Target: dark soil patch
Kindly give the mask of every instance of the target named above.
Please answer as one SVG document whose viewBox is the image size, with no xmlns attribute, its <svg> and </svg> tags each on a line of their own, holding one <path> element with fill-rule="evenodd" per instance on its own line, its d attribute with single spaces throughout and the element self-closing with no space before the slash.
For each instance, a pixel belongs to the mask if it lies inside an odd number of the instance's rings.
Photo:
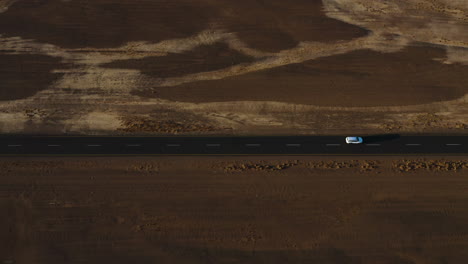
<svg viewBox="0 0 468 264">
<path fill-rule="evenodd" d="M 29 97 L 46 88 L 63 75 L 59 73 L 53 73 L 50 71 L 66 66 L 61 63 L 59 58 L 57 58 L 41 55 L 10 55 L 0 54 L 0 101 L 20 99 Z"/>
<path fill-rule="evenodd" d="M 207 28 L 207 24 L 212 16 L 213 10 L 199 1 L 177 0 L 76 0 L 69 1 L 53 0 L 26 0 L 19 1 L 10 7 L 7 12 L 0 15 L 0 33 L 11 36 L 20 36 L 69 48 L 90 47 L 114 47 L 124 44 L 129 41 L 158 41 L 189 36 Z"/>
<path fill-rule="evenodd" d="M 409 47 L 400 52 L 387 54 L 366 50 L 361 50 L 348 53 L 275 68 L 227 78 L 219 80 L 194 82 L 174 87 L 159 87 L 155 90 L 158 97 L 176 101 L 199 102 L 246 101 L 273 101 L 324 106 L 399 106 L 421 104 L 456 99 L 468 93 L 468 67 L 458 64 L 448 65 L 435 61 L 434 58 L 445 58 L 445 50 L 429 47 Z M 140 96 L 151 96 L 150 92 L 140 92 Z"/>
<path fill-rule="evenodd" d="M 169 39 L 187 37 L 211 27 L 226 29 L 237 33 L 240 38 L 252 47 L 269 51 L 276 51 L 293 47 L 303 40 L 326 41 L 333 41 L 358 37 L 367 34 L 366 30 L 326 17 L 322 10 L 322 4 L 320 0 L 307 1 L 303 0 L 284 1 L 280 0 L 257 1 L 245 0 L 234 1 L 226 0 L 201 0 L 197 1 L 181 0 L 76 0 L 69 1 L 54 0 L 23 0 L 15 3 L 4 13 L 0 14 L 0 33 L 7 36 L 19 36 L 68 48 L 89 47 L 115 47 L 131 41 L 146 41 L 157 42 Z"/>
<path fill-rule="evenodd" d="M 236 51 L 231 50 L 226 44 L 222 43 L 211 45 L 205 45 L 184 53 L 178 54 L 174 53 L 163 57 L 149 57 L 141 59 L 123 60 L 110 63 L 103 65 L 103 67 L 113 68 L 136 69 L 145 74 L 155 77 L 161 78 L 178 76 L 182 76 L 187 74 L 210 71 L 220 69 L 241 63 L 255 61 L 252 57 L 244 55 Z"/>
<path fill-rule="evenodd" d="M 295 0 L 291 1 L 277 0 L 263 0 L 257 1 L 244 0 L 233 3 L 223 3 L 221 8 L 225 17 L 226 23 L 230 31 L 234 31 L 245 42 L 252 47 L 263 50 L 273 52 L 294 47 L 301 41 L 309 41 L 332 42 L 351 39 L 367 35 L 368 31 L 364 29 L 327 17 L 323 10 L 323 5 L 321 0 Z"/>
</svg>

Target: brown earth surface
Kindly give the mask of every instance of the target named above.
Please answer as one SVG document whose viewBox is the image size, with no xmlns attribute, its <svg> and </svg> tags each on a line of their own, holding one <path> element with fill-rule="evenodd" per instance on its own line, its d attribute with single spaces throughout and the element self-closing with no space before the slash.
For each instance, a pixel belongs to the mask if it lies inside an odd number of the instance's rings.
<svg viewBox="0 0 468 264">
<path fill-rule="evenodd" d="M 256 0 L 198 0 L 0 0 L 0 134 L 109 135 L 253 135 L 373 134 L 388 133 L 449 133 L 466 134 L 468 122 L 468 6 L 462 1 L 440 0 Z"/>
<path fill-rule="evenodd" d="M 67 67 L 57 58 L 40 55 L 8 55 L 0 53 L 0 101 L 7 100 L 12 100 L 30 97 L 40 91 L 48 88 L 52 83 L 64 75 L 63 74 L 57 73 L 52 73 L 51 71 L 59 67 Z"/>
<path fill-rule="evenodd" d="M 2 158 L 0 162 L 0 260 L 4 263 L 260 263 L 346 263 L 361 264 L 466 263 L 468 242 L 468 157 L 273 157 L 200 157 L 44 158 Z"/>
<path fill-rule="evenodd" d="M 258 1 L 242 0 L 235 1 L 223 0 L 203 0 L 199 1 L 181 0 L 77 0 L 70 1 L 54 0 L 23 0 L 13 3 L 4 14 L 0 15 L 0 33 L 9 36 L 19 36 L 68 48 L 89 47 L 116 47 L 130 41 L 149 41 L 156 42 L 168 39 L 187 37 L 205 29 L 211 25 L 223 28 L 239 34 L 240 38 L 253 47 L 270 51 L 275 51 L 293 47 L 303 40 L 328 41 L 348 39 L 366 35 L 368 31 L 325 16 L 321 0 L 294 0 L 286 2 L 281 0 Z M 331 29 L 323 32 L 323 28 Z"/>
<path fill-rule="evenodd" d="M 466 66 L 456 64 L 450 65 L 445 65 L 433 60 L 445 57 L 445 52 L 442 48 L 413 46 L 396 53 L 382 53 L 366 50 L 356 51 L 341 55 L 332 56 L 255 72 L 233 77 L 212 81 L 193 82 L 179 86 L 161 87 L 155 88 L 147 92 L 136 90 L 135 94 L 145 97 L 154 96 L 174 101 L 197 102 L 250 101 L 278 101 L 296 104 L 308 104 L 320 106 L 364 107 L 417 105 L 457 99 L 468 93 L 468 70 Z"/>
<path fill-rule="evenodd" d="M 248 62 L 254 62 L 253 58 L 232 50 L 224 43 L 218 44 L 201 46 L 190 51 L 178 54 L 179 53 L 173 53 L 161 58 L 162 57 L 149 57 L 141 59 L 133 60 L 117 61 L 102 65 L 107 68 L 134 69 L 141 71 L 141 73 L 158 78 L 162 78 L 179 76 L 194 73 L 210 71 L 221 69 L 226 67 Z M 158 91 L 152 91 L 154 96 Z"/>
</svg>

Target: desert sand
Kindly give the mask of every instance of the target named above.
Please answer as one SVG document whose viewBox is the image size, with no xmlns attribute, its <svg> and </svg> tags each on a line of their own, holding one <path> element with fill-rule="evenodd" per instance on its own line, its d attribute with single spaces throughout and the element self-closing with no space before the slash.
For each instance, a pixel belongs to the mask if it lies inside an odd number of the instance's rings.
<svg viewBox="0 0 468 264">
<path fill-rule="evenodd" d="M 355 0 L 231 1 L 147 0 L 127 1 L 105 0 L 42 1 L 24 0 L 2 0 L 0 7 L 0 132 L 5 133 L 36 134 L 153 134 L 257 134 L 261 135 L 284 134 L 392 133 L 466 133 L 467 123 L 468 30 L 466 1 L 430 0 L 381 0 L 373 1 Z M 132 122 L 148 124 L 138 131 Z"/>
<path fill-rule="evenodd" d="M 468 210 L 466 203 L 468 196 L 468 157 L 345 157 L 159 157 L 3 158 L 0 162 L 0 254 L 2 263 L 155 263 L 355 263 L 359 264 L 392 263 L 467 263 Z"/>
</svg>

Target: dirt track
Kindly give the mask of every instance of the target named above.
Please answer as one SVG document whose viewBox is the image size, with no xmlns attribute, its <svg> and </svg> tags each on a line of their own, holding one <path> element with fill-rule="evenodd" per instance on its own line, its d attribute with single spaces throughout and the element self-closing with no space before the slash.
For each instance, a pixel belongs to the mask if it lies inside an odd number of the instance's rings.
<svg viewBox="0 0 468 264">
<path fill-rule="evenodd" d="M 468 159 L 464 157 L 433 157 L 432 161 L 404 157 L 366 158 L 346 157 L 327 159 L 316 157 L 258 157 L 244 158 L 163 157 L 159 158 L 22 158 L 3 158 L 0 163 L 0 210 L 3 216 L 0 221 L 0 255 L 3 263 L 129 263 L 306 263 L 386 263 L 467 263 L 468 209 L 466 205 L 468 197 Z"/>
</svg>

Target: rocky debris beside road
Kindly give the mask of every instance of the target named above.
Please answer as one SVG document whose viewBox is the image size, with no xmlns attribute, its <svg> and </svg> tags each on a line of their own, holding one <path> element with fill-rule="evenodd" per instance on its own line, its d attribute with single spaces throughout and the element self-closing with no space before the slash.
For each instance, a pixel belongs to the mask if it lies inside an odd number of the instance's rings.
<svg viewBox="0 0 468 264">
<path fill-rule="evenodd" d="M 400 160 L 393 163 L 393 168 L 402 173 L 407 172 L 412 172 L 417 170 L 440 171 L 442 172 L 447 171 L 457 171 L 463 169 L 468 169 L 468 160 L 457 160 L 453 161 L 441 160 L 408 160 Z"/>
<path fill-rule="evenodd" d="M 131 133 L 146 132 L 153 132 L 175 134 L 190 132 L 206 132 L 217 131 L 222 130 L 211 125 L 196 123 L 189 123 L 183 122 L 181 123 L 170 120 L 155 120 L 147 118 L 137 118 L 129 120 L 124 120 L 122 123 L 122 127 L 118 130 Z"/>
<path fill-rule="evenodd" d="M 353 168 L 357 169 L 361 172 L 367 172 L 376 170 L 379 166 L 379 162 L 375 160 L 358 160 L 336 161 L 316 161 L 305 163 L 298 160 L 293 161 L 279 162 L 267 162 L 263 161 L 255 162 L 249 162 L 245 163 L 241 162 L 226 164 L 222 165 L 224 172 L 232 172 L 255 171 L 279 171 L 287 169 L 293 167 L 301 165 L 306 168 L 315 169 L 334 169 Z"/>
<path fill-rule="evenodd" d="M 150 174 L 159 172 L 159 168 L 158 164 L 147 162 L 143 163 L 135 164 L 134 165 L 127 167 L 127 172 L 134 172 Z"/>
<path fill-rule="evenodd" d="M 65 163 L 62 161 L 0 161 L 0 174 L 4 174 L 16 171 L 31 171 L 43 173 L 50 173 L 55 170 L 59 168 L 63 168 Z"/>
<path fill-rule="evenodd" d="M 400 130 L 404 128 L 411 129 L 434 129 L 438 128 L 449 129 L 468 129 L 468 124 L 467 124 L 448 118 L 445 116 L 432 113 L 425 113 L 423 114 L 419 114 L 415 116 L 409 120 L 405 122 L 398 121 L 394 121 L 387 123 L 382 124 L 380 127 L 385 130 L 389 131 L 396 130 Z"/>
<path fill-rule="evenodd" d="M 358 167 L 358 163 L 360 163 L 356 160 L 353 160 L 349 161 L 323 161 L 313 162 L 309 162 L 308 165 L 309 168 L 318 169 L 332 169 L 349 168 L 353 168 Z"/>
<path fill-rule="evenodd" d="M 35 108 L 33 109 L 25 109 L 24 111 L 24 115 L 29 118 L 38 118 L 46 116 L 46 111 L 39 109 Z"/>
<path fill-rule="evenodd" d="M 270 172 L 275 171 L 279 171 L 287 169 L 298 165 L 299 161 L 297 159 L 296 161 L 278 162 L 279 163 L 271 162 L 261 162 L 263 161 L 257 162 L 235 163 L 228 164 L 224 166 L 224 172 L 232 172 L 255 171 L 268 171 Z"/>
<path fill-rule="evenodd" d="M 308 162 L 307 167 L 315 169 L 332 169 L 353 168 L 357 168 L 361 171 L 363 172 L 372 171 L 378 168 L 380 166 L 379 165 L 378 161 L 372 160 L 349 160 L 347 161 L 330 161 Z"/>
<path fill-rule="evenodd" d="M 360 161 L 360 171 L 365 172 L 369 171 L 373 171 L 378 168 L 379 168 L 379 163 L 378 161 L 370 160 L 363 160 L 365 161 Z"/>
</svg>

